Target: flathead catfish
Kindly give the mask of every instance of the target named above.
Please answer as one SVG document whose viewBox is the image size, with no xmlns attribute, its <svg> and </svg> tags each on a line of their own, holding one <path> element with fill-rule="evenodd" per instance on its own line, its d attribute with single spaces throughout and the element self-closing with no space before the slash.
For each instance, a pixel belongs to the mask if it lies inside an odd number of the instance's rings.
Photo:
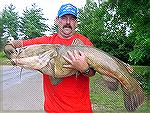
<svg viewBox="0 0 150 113">
<path fill-rule="evenodd" d="M 43 44 L 39 45 L 33 45 L 25 47 L 23 47 L 21 51 L 17 54 L 15 54 L 15 53 L 11 55 L 11 59 L 19 66 L 25 68 L 38 70 L 43 73 L 53 77 L 62 79 L 61 78 L 69 76 L 77 73 L 77 70 L 75 70 L 67 68 L 63 68 L 63 65 L 68 64 L 67 60 L 66 62 L 63 56 L 68 57 L 67 51 L 71 51 L 73 52 L 75 50 L 83 52 L 85 54 L 87 63 L 93 67 L 95 71 L 102 75 L 103 76 L 105 76 L 117 79 L 117 80 L 121 85 L 123 91 L 124 97 L 124 102 L 125 106 L 128 111 L 135 111 L 137 107 L 141 105 L 143 103 L 144 99 L 144 95 L 139 83 L 137 80 L 130 76 L 130 73 L 132 73 L 131 68 L 123 62 L 116 58 L 103 51 L 93 47 L 81 46 L 67 46 L 56 44 Z"/>
</svg>

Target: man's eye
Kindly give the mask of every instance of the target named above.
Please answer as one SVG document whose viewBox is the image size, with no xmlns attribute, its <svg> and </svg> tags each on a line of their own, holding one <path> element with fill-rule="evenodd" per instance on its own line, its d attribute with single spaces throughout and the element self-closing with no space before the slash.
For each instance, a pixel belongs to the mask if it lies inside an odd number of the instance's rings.
<svg viewBox="0 0 150 113">
<path fill-rule="evenodd" d="M 68 19 L 65 17 L 60 18 L 63 20 L 64 20 Z"/>
<path fill-rule="evenodd" d="M 71 18 L 72 22 L 73 21 L 77 20 L 75 18 Z"/>
</svg>

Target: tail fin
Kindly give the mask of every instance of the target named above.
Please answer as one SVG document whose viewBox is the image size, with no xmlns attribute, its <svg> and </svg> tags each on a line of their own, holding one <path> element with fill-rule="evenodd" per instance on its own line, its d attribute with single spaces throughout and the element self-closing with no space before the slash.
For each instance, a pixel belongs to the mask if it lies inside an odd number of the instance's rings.
<svg viewBox="0 0 150 113">
<path fill-rule="evenodd" d="M 130 91 L 132 90 L 128 90 L 122 86 L 123 93 L 124 99 L 124 104 L 126 109 L 131 112 L 136 110 L 138 106 L 139 107 L 144 101 L 144 94 L 142 89 L 139 83 L 135 79 L 130 76 L 129 78 L 129 82 L 131 83 L 133 88 L 132 89 L 134 90 Z"/>
</svg>

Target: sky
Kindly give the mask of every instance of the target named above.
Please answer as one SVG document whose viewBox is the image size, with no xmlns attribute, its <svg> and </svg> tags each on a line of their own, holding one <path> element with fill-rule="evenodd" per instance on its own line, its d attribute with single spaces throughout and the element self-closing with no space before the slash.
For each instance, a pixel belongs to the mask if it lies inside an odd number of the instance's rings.
<svg viewBox="0 0 150 113">
<path fill-rule="evenodd" d="M 47 22 L 47 23 L 49 26 L 54 24 L 54 20 L 57 15 L 57 13 L 61 5 L 67 3 L 71 3 L 77 7 L 78 8 L 80 8 L 84 6 L 86 2 L 86 0 L 0 0 L 0 13 L 4 8 L 4 7 L 8 6 L 12 3 L 16 8 L 16 10 L 19 14 L 20 15 L 21 15 L 23 11 L 26 7 L 30 8 L 31 6 L 31 4 L 36 3 L 36 4 L 38 7 L 43 9 L 43 13 L 45 18 L 50 19 Z"/>
</svg>

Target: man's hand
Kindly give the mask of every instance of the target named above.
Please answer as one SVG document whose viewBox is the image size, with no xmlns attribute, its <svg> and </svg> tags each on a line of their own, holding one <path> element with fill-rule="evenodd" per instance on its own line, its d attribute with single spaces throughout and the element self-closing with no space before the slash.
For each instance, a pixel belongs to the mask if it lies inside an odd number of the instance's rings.
<svg viewBox="0 0 150 113">
<path fill-rule="evenodd" d="M 74 69 L 80 71 L 82 73 L 89 67 L 88 63 L 86 61 L 86 57 L 84 53 L 83 52 L 74 50 L 73 52 L 69 51 L 67 52 L 69 57 L 63 56 L 65 60 L 70 64 L 67 65 L 65 65 L 62 67 Z"/>
<path fill-rule="evenodd" d="M 6 44 L 4 48 L 4 51 L 8 59 L 11 59 L 11 55 L 16 52 L 15 47 L 14 49 L 13 45 L 9 44 Z"/>
</svg>

